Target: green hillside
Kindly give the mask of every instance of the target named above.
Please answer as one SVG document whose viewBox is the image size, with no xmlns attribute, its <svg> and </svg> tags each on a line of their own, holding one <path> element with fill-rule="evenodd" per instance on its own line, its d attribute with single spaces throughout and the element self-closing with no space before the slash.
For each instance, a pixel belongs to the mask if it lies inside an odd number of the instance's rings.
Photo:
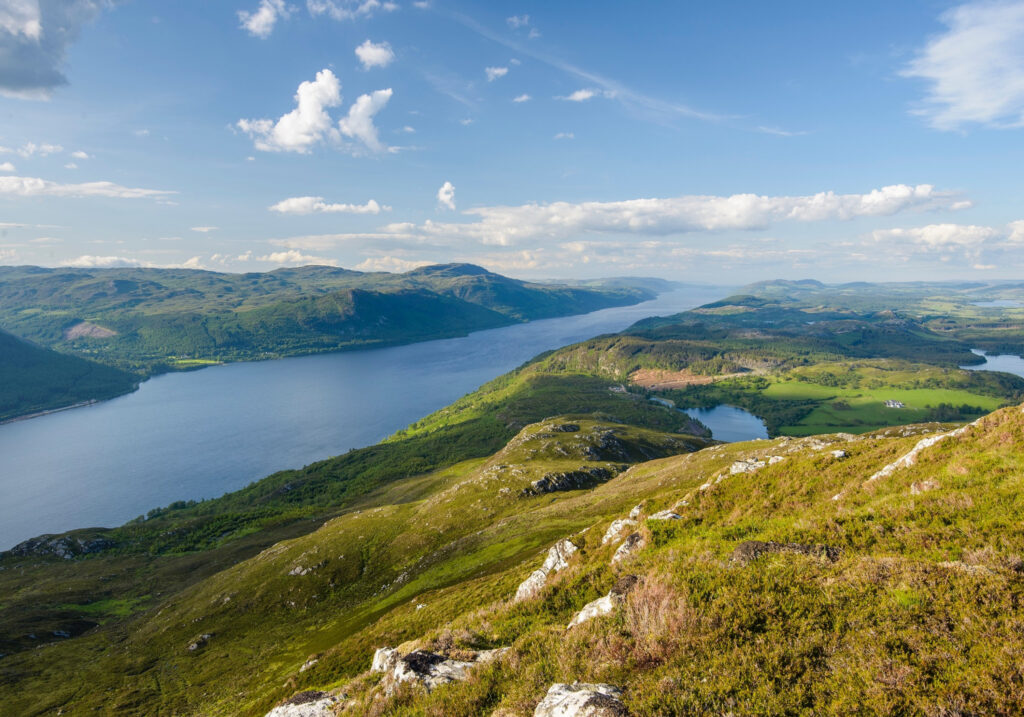
<svg viewBox="0 0 1024 717">
<path fill-rule="evenodd" d="M 0 421 L 15 417 L 89 401 L 109 398 L 134 390 L 138 380 L 126 372 L 90 361 L 48 350 L 24 341 L 0 330 Z"/>
<path fill-rule="evenodd" d="M 337 350 L 390 345 L 462 335 L 482 329 L 636 303 L 656 296 L 651 290 L 626 286 L 573 287 L 535 284 L 507 278 L 466 263 L 424 267 L 402 274 L 357 272 L 333 267 L 315 266 L 245 274 L 173 269 L 45 269 L 37 267 L 0 267 L 0 327 L 34 342 L 144 374 L 214 362 L 258 359 Z"/>
<path fill-rule="evenodd" d="M 1020 672 L 1024 532 L 1021 528 L 1024 379 L 955 368 L 972 357 L 968 342 L 867 304 L 856 311 L 738 297 L 545 354 L 372 447 L 271 476 L 218 499 L 167 505 L 116 529 L 87 529 L 29 540 L 0 557 L 0 702 L 14 714 L 261 715 L 293 697 L 321 715 L 531 715 L 553 684 L 604 683 L 618 690 L 598 699 L 614 714 L 1015 714 L 1024 690 Z M 774 439 L 729 445 L 707 440 L 700 425 L 649 398 L 743 404 L 768 421 Z M 697 381 L 667 390 L 637 384 L 644 375 Z M 435 668 L 458 678 L 428 690 L 420 681 Z M 887 411 L 876 403 L 889 394 L 907 398 L 907 409 Z M 841 419 L 853 430 L 819 429 Z"/>
</svg>

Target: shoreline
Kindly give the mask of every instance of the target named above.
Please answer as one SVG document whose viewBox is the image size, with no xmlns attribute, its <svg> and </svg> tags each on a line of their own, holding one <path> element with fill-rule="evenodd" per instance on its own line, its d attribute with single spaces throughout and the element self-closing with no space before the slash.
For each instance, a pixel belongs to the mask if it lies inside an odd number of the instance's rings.
<svg viewBox="0 0 1024 717">
<path fill-rule="evenodd" d="M 109 399 L 92 399 L 85 401 L 57 408 L 40 411 L 28 414 L 21 415 L 6 419 L 0 421 L 0 425 L 3 425 L 27 420 L 65 411 L 92 405 L 96 404 Z M 132 392 L 138 389 L 137 385 Z M 128 394 L 118 394 L 122 396 Z"/>
</svg>

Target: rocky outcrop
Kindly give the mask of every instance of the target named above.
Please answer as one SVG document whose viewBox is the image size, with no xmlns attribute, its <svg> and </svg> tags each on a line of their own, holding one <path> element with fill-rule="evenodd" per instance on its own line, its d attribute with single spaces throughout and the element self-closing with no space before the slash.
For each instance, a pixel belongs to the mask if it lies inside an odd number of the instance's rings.
<svg viewBox="0 0 1024 717">
<path fill-rule="evenodd" d="M 635 506 L 631 510 L 628 516 L 629 519 L 634 520 L 638 520 L 643 511 L 644 507 L 644 502 Z"/>
<path fill-rule="evenodd" d="M 563 539 L 550 548 L 547 556 L 541 567 L 533 572 L 524 582 L 520 584 L 513 600 L 517 602 L 535 597 L 545 585 L 549 574 L 558 572 L 568 566 L 568 559 L 579 550 L 569 539 Z"/>
<path fill-rule="evenodd" d="M 370 671 L 384 673 L 383 683 L 387 694 L 391 694 L 401 683 L 420 683 L 428 692 L 441 685 L 466 679 L 469 670 L 476 665 L 493 661 L 506 652 L 508 647 L 474 653 L 468 660 L 455 660 L 442 655 L 424 650 L 414 650 L 403 656 L 397 650 L 385 647 L 377 650 L 374 655 Z"/>
<path fill-rule="evenodd" d="M 646 541 L 642 534 L 638 532 L 634 532 L 627 536 L 614 554 L 611 560 L 611 565 L 615 565 L 642 549 L 646 545 Z"/>
<path fill-rule="evenodd" d="M 670 509 L 651 514 L 646 520 L 660 521 L 665 520 L 681 520 L 682 516 Z"/>
<path fill-rule="evenodd" d="M 767 465 L 766 461 L 755 458 L 749 458 L 747 459 L 742 459 L 733 463 L 730 467 L 730 474 L 752 473 Z"/>
<path fill-rule="evenodd" d="M 621 692 L 617 687 L 607 684 L 592 684 L 575 682 L 571 684 L 557 683 L 552 685 L 544 699 L 536 707 L 533 717 L 627 717 L 629 713 L 621 700 Z"/>
<path fill-rule="evenodd" d="M 523 495 L 536 495 L 560 491 L 574 490 L 591 487 L 599 483 L 607 481 L 614 477 L 629 466 L 620 466 L 615 470 L 601 467 L 581 468 L 574 471 L 551 472 L 544 475 L 522 491 Z"/>
<path fill-rule="evenodd" d="M 338 702 L 336 698 L 324 692 L 314 691 L 305 691 L 296 694 L 270 711 L 265 717 L 331 717 L 335 714 L 334 705 Z"/>
<path fill-rule="evenodd" d="M 51 555 L 68 560 L 84 555 L 92 554 L 111 549 L 116 545 L 113 541 L 103 537 L 92 537 L 69 535 L 44 535 L 19 543 L 7 552 L 11 555 L 25 557 Z"/>
<path fill-rule="evenodd" d="M 782 543 L 771 541 L 766 542 L 760 541 L 745 541 L 736 548 L 732 555 L 732 561 L 742 565 L 746 565 L 764 555 L 772 553 L 793 553 L 806 555 L 834 562 L 838 560 L 841 554 L 841 549 L 831 546 L 816 544 Z"/>
<path fill-rule="evenodd" d="M 211 633 L 201 635 L 194 641 L 188 645 L 187 650 L 190 652 L 196 652 L 207 645 L 214 635 Z"/>
<path fill-rule="evenodd" d="M 584 606 L 574 617 L 568 625 L 567 630 L 571 628 L 593 618 L 611 613 L 625 601 L 626 596 L 636 585 L 640 578 L 634 575 L 626 575 L 619 578 L 607 595 L 591 602 Z"/>
<path fill-rule="evenodd" d="M 605 533 L 600 544 L 604 545 L 617 540 L 625 533 L 638 525 L 637 520 L 630 518 L 618 519 L 613 521 Z"/>
</svg>

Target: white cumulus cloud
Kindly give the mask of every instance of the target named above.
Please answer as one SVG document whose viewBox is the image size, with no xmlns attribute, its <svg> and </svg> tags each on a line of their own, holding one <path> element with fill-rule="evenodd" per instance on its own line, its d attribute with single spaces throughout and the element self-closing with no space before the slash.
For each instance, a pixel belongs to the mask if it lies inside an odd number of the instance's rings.
<svg viewBox="0 0 1024 717">
<path fill-rule="evenodd" d="M 0 195 L 27 197 L 39 196 L 72 197 L 78 198 L 89 197 L 124 198 L 151 198 L 160 199 L 176 193 L 172 191 L 125 187 L 108 181 L 101 181 L 71 184 L 63 184 L 39 178 L 14 176 L 0 177 Z"/>
<path fill-rule="evenodd" d="M 84 255 L 61 262 L 62 266 L 89 268 L 111 268 L 142 267 L 147 265 L 139 260 L 118 256 L 107 256 Z"/>
<path fill-rule="evenodd" d="M 515 97 L 512 102 L 518 103 L 529 102 L 533 98 L 528 94 L 524 93 Z"/>
<path fill-rule="evenodd" d="M 271 206 L 268 210 L 283 214 L 290 214 L 305 215 L 315 213 L 325 213 L 378 214 L 382 211 L 391 211 L 391 206 L 383 205 L 372 199 L 363 204 L 326 203 L 322 197 L 312 196 L 286 198 Z"/>
<path fill-rule="evenodd" d="M 909 242 L 923 249 L 940 251 L 955 248 L 973 248 L 999 236 L 1005 236 L 1005 233 L 993 227 L 973 225 L 962 225 L 951 223 L 944 223 L 918 227 L 877 230 L 872 233 L 872 238 L 877 242 Z"/>
<path fill-rule="evenodd" d="M 575 91 L 569 95 L 555 97 L 557 99 L 575 102 L 584 102 L 594 97 L 598 93 L 594 90 L 590 89 L 581 89 Z"/>
<path fill-rule="evenodd" d="M 240 26 L 253 36 L 263 39 L 269 37 L 279 19 L 287 19 L 290 14 L 290 10 L 284 0 L 261 0 L 257 9 L 251 12 L 240 9 L 237 14 L 240 22 Z"/>
<path fill-rule="evenodd" d="M 393 2 L 377 0 L 307 0 L 307 7 L 311 15 L 316 16 L 325 15 L 337 21 L 353 20 L 362 17 L 368 17 L 378 10 L 389 12 L 396 10 L 398 6 Z"/>
<path fill-rule="evenodd" d="M 486 67 L 485 72 L 488 82 L 491 82 L 506 75 L 510 71 L 508 67 L 500 66 L 502 67 Z"/>
<path fill-rule="evenodd" d="M 365 69 L 370 69 L 374 67 L 386 67 L 395 59 L 395 55 L 389 43 L 385 42 L 379 43 L 374 43 L 368 39 L 355 49 L 355 53 Z"/>
<path fill-rule="evenodd" d="M 295 94 L 296 108 L 283 116 L 275 122 L 267 119 L 250 120 L 244 119 L 238 121 L 236 125 L 239 129 L 252 137 L 256 148 L 262 151 L 288 151 L 308 154 L 312 147 L 323 141 L 332 129 L 332 121 L 326 109 L 341 104 L 340 82 L 331 70 L 323 69 L 317 73 L 314 81 L 303 81 Z"/>
<path fill-rule="evenodd" d="M 918 111 L 935 129 L 952 130 L 971 124 L 1004 128 L 1024 126 L 1024 2 L 999 2 L 983 1 L 961 5 L 943 13 L 940 19 L 948 27 L 947 31 L 931 39 L 901 73 L 905 77 L 923 79 L 929 87 L 922 106 Z"/>
<path fill-rule="evenodd" d="M 299 250 L 286 250 L 288 251 L 275 252 L 265 255 L 251 258 L 256 261 L 265 262 L 280 265 L 335 265 L 339 262 L 333 259 L 302 254 Z"/>
<path fill-rule="evenodd" d="M 388 256 L 375 257 L 367 258 L 362 262 L 353 267 L 355 270 L 367 272 L 383 272 L 400 273 L 407 272 L 422 266 L 430 265 L 433 262 L 425 261 L 409 260 L 398 257 L 388 255 Z"/>
<path fill-rule="evenodd" d="M 92 157 L 82 150 L 71 152 L 71 156 L 76 159 L 83 160 L 88 160 Z"/>
<path fill-rule="evenodd" d="M 219 228 L 215 226 L 196 226 L 190 228 L 191 231 L 199 233 L 209 233 L 217 230 Z"/>
<path fill-rule="evenodd" d="M 436 196 L 439 204 L 452 210 L 456 210 L 455 199 L 455 187 L 450 181 L 446 181 L 439 189 Z"/>
<path fill-rule="evenodd" d="M 361 95 L 350 108 L 347 116 L 339 120 L 338 128 L 342 135 L 359 140 L 368 148 L 374 151 L 389 149 L 380 142 L 377 129 L 373 121 L 374 116 L 385 107 L 392 95 L 392 89 L 388 89 L 378 90 L 370 94 Z"/>
<path fill-rule="evenodd" d="M 0 164 L 0 172 L 5 172 L 10 173 L 16 171 L 16 167 L 10 162 L 4 162 Z"/>
</svg>

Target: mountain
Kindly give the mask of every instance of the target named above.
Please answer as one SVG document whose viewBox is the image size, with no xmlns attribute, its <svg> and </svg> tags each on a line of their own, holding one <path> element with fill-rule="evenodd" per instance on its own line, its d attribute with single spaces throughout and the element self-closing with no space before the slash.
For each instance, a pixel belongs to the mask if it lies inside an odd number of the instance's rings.
<svg viewBox="0 0 1024 717">
<path fill-rule="evenodd" d="M 383 346 L 464 335 L 476 330 L 636 303 L 653 297 L 656 293 L 640 288 L 580 288 L 536 284 L 510 279 L 466 263 L 425 267 L 404 274 L 366 273 L 320 266 L 285 269 L 259 274 L 234 274 L 172 269 L 47 269 L 36 267 L 0 267 L 0 327 L 39 345 L 133 373 L 135 378 L 117 378 L 124 386 L 161 371 L 198 368 L 214 363 Z M 52 385 L 42 380 L 44 373 L 20 385 L 14 407 L 56 407 L 74 402 L 58 400 L 62 394 L 77 400 L 101 399 L 131 390 L 86 382 L 71 393 L 57 372 Z M 119 372 L 100 372 L 108 382 Z"/>
<path fill-rule="evenodd" d="M 535 284 L 507 278 L 470 264 L 427 266 L 404 274 L 364 273 L 332 267 L 315 266 L 246 274 L 174 269 L 44 269 L 37 267 L 0 267 L 0 327 L 50 348 L 74 353 L 145 375 L 174 368 L 192 368 L 213 362 L 243 360 L 388 345 L 462 335 L 475 330 L 629 304 L 653 298 L 653 291 L 631 287 L 585 288 Z"/>
<path fill-rule="evenodd" d="M 0 421 L 23 415 L 54 409 L 87 401 L 108 398 L 132 391 L 137 385 L 137 379 L 126 372 L 76 357 L 59 353 L 31 344 L 0 330 Z"/>
</svg>

